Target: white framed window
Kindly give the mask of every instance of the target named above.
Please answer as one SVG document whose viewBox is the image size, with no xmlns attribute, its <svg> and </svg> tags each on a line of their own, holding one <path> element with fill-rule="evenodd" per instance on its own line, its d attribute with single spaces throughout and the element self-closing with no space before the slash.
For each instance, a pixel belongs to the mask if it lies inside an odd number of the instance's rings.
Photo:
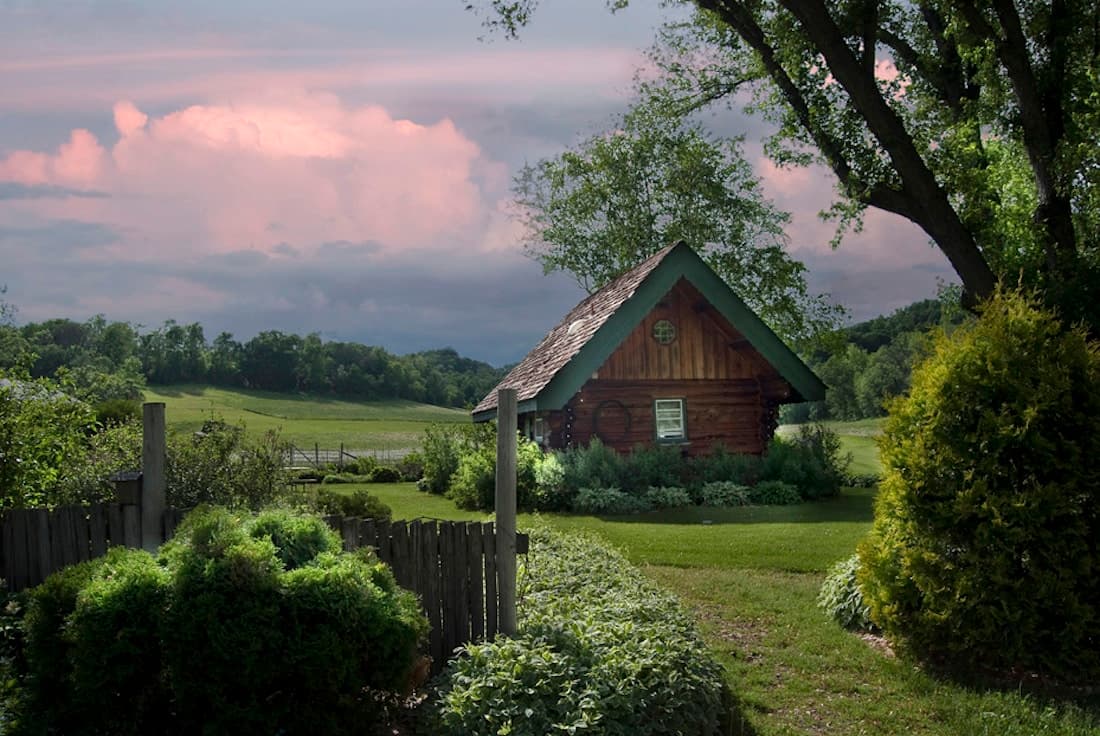
<svg viewBox="0 0 1100 736">
<path fill-rule="evenodd" d="M 546 418 L 540 417 L 535 417 L 532 424 L 531 436 L 534 442 L 540 445 L 546 444 L 549 440 L 549 436 L 550 430 L 549 423 Z"/>
<path fill-rule="evenodd" d="M 684 399 L 655 399 L 654 404 L 657 441 L 677 440 L 686 438 L 686 430 L 684 406 Z"/>
</svg>

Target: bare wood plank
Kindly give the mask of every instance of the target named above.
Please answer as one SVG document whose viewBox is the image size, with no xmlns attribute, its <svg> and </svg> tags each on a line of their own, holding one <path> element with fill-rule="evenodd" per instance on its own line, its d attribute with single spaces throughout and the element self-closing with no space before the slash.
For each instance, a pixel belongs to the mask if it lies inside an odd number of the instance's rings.
<svg viewBox="0 0 1100 736">
<path fill-rule="evenodd" d="M 39 567 L 42 563 L 37 559 L 32 560 L 28 553 L 38 552 L 36 546 L 28 550 L 28 530 L 31 525 L 31 517 L 28 511 L 20 510 L 10 510 L 8 516 L 11 532 L 12 542 L 8 582 L 11 589 L 17 591 L 22 590 L 40 581 L 34 579 L 40 576 Z M 45 565 L 49 562 L 47 554 Z M 32 565 L 32 561 L 37 564 Z"/>
<path fill-rule="evenodd" d="M 498 603 L 497 598 L 498 584 L 496 558 L 496 546 L 495 525 L 487 522 L 483 527 L 483 541 L 485 572 L 486 628 L 486 638 L 490 640 L 494 639 L 499 629 Z"/>
<path fill-rule="evenodd" d="M 107 548 L 107 525 L 106 510 L 104 504 L 94 504 L 88 508 L 89 542 L 89 549 L 90 557 L 94 559 L 104 555 Z"/>
<path fill-rule="evenodd" d="M 122 506 L 115 503 L 107 505 L 106 511 L 108 522 L 108 540 L 109 546 L 122 546 L 124 543 Z"/>
<path fill-rule="evenodd" d="M 456 603 L 456 629 L 458 643 L 464 644 L 470 641 L 470 588 L 468 578 L 468 544 L 466 531 L 467 523 L 454 523 L 455 551 Z"/>
<path fill-rule="evenodd" d="M 388 564 L 392 559 L 392 547 L 390 541 L 390 523 L 380 519 L 377 523 L 377 541 L 376 550 L 380 559 Z"/>
<path fill-rule="evenodd" d="M 135 505 L 124 505 L 122 508 L 122 528 L 123 544 L 128 547 L 135 548 L 141 548 L 141 519 L 140 508 Z"/>
<path fill-rule="evenodd" d="M 48 512 L 49 539 L 50 549 L 51 572 L 65 566 L 64 552 L 62 543 L 63 531 L 60 509 L 56 508 Z"/>
<path fill-rule="evenodd" d="M 445 660 L 443 646 L 441 605 L 440 596 L 440 578 L 441 572 L 438 524 L 434 522 L 426 526 L 424 538 L 425 559 L 429 568 L 425 598 L 431 630 L 429 635 L 430 655 L 433 661 L 433 671 L 437 673 L 442 670 Z"/>
<path fill-rule="evenodd" d="M 0 576 L 5 582 L 10 591 L 12 588 L 11 562 L 14 551 L 14 536 L 13 532 L 10 512 L 5 512 L 0 518 L 0 547 L 2 547 L 2 560 L 0 560 Z"/>
<path fill-rule="evenodd" d="M 516 548 L 517 554 L 528 554 L 529 550 L 529 536 L 526 534 L 516 534 Z"/>
<path fill-rule="evenodd" d="M 482 526 L 479 522 L 467 525 L 467 567 L 469 579 L 468 598 L 468 607 L 470 614 L 470 641 L 479 641 L 484 638 L 485 624 L 484 606 L 485 602 L 483 571 L 482 538 Z"/>
<path fill-rule="evenodd" d="M 36 585 L 46 579 L 51 573 L 60 568 L 60 564 L 52 556 L 52 543 L 50 537 L 52 532 L 49 515 L 46 509 L 35 509 L 27 512 L 26 524 L 24 534 L 26 538 L 24 543 L 30 560 L 34 564 L 27 572 L 27 581 L 32 585 Z"/>
<path fill-rule="evenodd" d="M 75 548 L 77 562 L 87 561 L 90 557 L 90 534 L 87 508 L 78 506 L 71 507 L 71 521 L 73 525 L 75 534 Z"/>
<path fill-rule="evenodd" d="M 177 509 L 166 509 L 164 515 L 164 533 L 165 541 L 169 541 L 174 537 L 179 526 L 184 516 L 184 511 Z"/>
<path fill-rule="evenodd" d="M 343 550 L 349 552 L 359 548 L 359 524 L 357 519 L 353 518 L 343 518 L 341 526 L 341 533 L 343 541 Z"/>
</svg>

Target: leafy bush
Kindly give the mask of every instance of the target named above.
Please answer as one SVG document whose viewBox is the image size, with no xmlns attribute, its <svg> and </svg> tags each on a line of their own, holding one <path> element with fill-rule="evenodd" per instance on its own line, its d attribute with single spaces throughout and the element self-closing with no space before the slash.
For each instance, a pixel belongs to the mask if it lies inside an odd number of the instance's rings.
<svg viewBox="0 0 1100 736">
<path fill-rule="evenodd" d="M 841 485 L 845 487 L 864 488 L 873 488 L 879 485 L 881 481 L 881 476 L 874 474 L 857 474 L 846 472 L 841 481 Z"/>
<path fill-rule="evenodd" d="M 780 481 L 760 481 L 750 489 L 750 500 L 753 504 L 766 505 L 789 505 L 801 502 L 802 498 L 797 487 L 791 484 Z"/>
<path fill-rule="evenodd" d="M 616 515 L 636 513 L 653 510 L 648 500 L 624 492 L 615 486 L 607 488 L 583 488 L 578 491 L 573 503 L 573 510 L 578 513 Z"/>
<path fill-rule="evenodd" d="M 842 626 L 849 629 L 866 630 L 875 628 L 869 617 L 869 609 L 865 602 L 857 579 L 860 563 L 858 553 L 837 563 L 830 569 L 820 590 L 818 604 L 829 616 Z"/>
<path fill-rule="evenodd" d="M 368 553 L 340 554 L 340 540 L 318 519 L 281 511 L 251 517 L 209 507 L 190 514 L 156 560 L 145 552 L 117 549 L 97 561 L 65 569 L 30 592 L 25 624 L 27 633 L 26 728 L 44 733 L 360 733 L 380 706 L 371 692 L 402 688 L 427 625 L 412 594 L 397 588 L 391 572 Z"/>
<path fill-rule="evenodd" d="M 862 588 L 874 619 L 896 643 L 914 652 L 1002 668 L 1018 667 L 1040 670 L 1066 678 L 1094 679 L 1100 672 L 1100 473 L 1100 347 L 1080 329 L 1069 329 L 1025 294 L 1002 292 L 989 299 L 975 323 L 938 337 L 932 355 L 914 371 L 910 396 L 892 402 L 881 445 L 884 472 L 871 536 L 860 546 Z"/>
<path fill-rule="evenodd" d="M 519 736 L 579 731 L 608 734 L 659 734 L 708 735 L 720 732 L 723 675 L 675 599 L 649 582 L 617 553 L 586 537 L 559 535 L 541 529 L 531 535 L 531 552 L 520 573 L 519 635 L 469 647 L 444 675 L 438 691 L 433 733 L 471 735 L 508 733 Z"/>
<path fill-rule="evenodd" d="M 728 481 L 715 481 L 703 485 L 700 492 L 701 502 L 703 506 L 724 507 L 744 506 L 750 503 L 752 491 L 749 487 Z"/>
<path fill-rule="evenodd" d="M 644 494 L 644 499 L 653 509 L 680 508 L 694 504 L 690 495 L 685 489 L 679 487 L 649 487 Z"/>
<path fill-rule="evenodd" d="M 535 485 L 532 495 L 531 504 L 533 508 L 545 511 L 565 511 L 570 510 L 577 490 L 565 485 L 565 472 L 558 453 L 551 452 L 543 455 L 535 465 Z"/>
<path fill-rule="evenodd" d="M 621 487 L 622 459 L 615 450 L 606 446 L 596 437 L 586 446 L 572 448 L 561 454 L 560 458 L 563 470 L 563 484 L 567 487 L 576 489 L 593 488 Z"/>
<path fill-rule="evenodd" d="M 323 487 L 317 490 L 315 504 L 317 510 L 322 513 L 358 518 L 389 520 L 392 518 L 392 509 L 380 499 L 364 489 L 357 489 L 349 493 L 333 491 Z"/>
<path fill-rule="evenodd" d="M 98 402 L 93 405 L 96 421 L 102 428 L 132 422 L 140 422 L 142 418 L 142 408 L 141 401 L 121 398 L 115 398 Z"/>
<path fill-rule="evenodd" d="M 67 620 L 65 636 L 70 642 L 71 689 L 68 697 L 54 708 L 56 717 L 72 725 L 62 731 L 82 731 L 87 720 L 102 720 L 103 731 L 113 734 L 142 734 L 163 731 L 169 702 L 159 649 L 159 628 L 168 599 L 169 575 L 148 552 L 113 547 L 78 594 L 75 608 Z"/>
<path fill-rule="evenodd" d="M 178 508 L 192 508 L 201 504 L 216 504 L 253 509 L 258 509 L 275 501 L 285 490 L 288 476 L 283 464 L 285 445 L 274 431 L 253 439 L 245 434 L 243 425 L 231 426 L 215 418 L 204 423 L 202 431 L 195 433 L 171 433 L 168 438 L 166 476 L 168 506 Z"/>
<path fill-rule="evenodd" d="M 496 473 L 496 445 L 487 443 L 461 456 L 458 468 L 452 477 L 450 489 L 447 494 L 460 508 L 491 510 L 495 507 Z M 533 501 L 537 496 L 536 481 L 536 469 L 543 460 L 542 452 L 537 445 L 525 438 L 519 437 L 517 443 L 517 477 L 516 481 L 517 503 L 520 508 L 530 508 Z"/>
<path fill-rule="evenodd" d="M 679 487 L 683 485 L 687 462 L 678 448 L 662 445 L 647 447 L 639 445 L 633 448 L 630 454 L 622 458 L 619 473 L 620 486 L 626 491 L 640 493 L 651 487 Z M 584 485 L 591 485 L 591 481 Z"/>
<path fill-rule="evenodd" d="M 370 476 L 361 475 L 353 473 L 331 473 L 324 476 L 321 482 L 325 485 L 352 484 L 360 484 L 370 482 Z"/>
<path fill-rule="evenodd" d="M 379 466 L 376 458 L 370 455 L 364 455 L 356 458 L 353 468 L 356 475 L 370 477 Z"/>
<path fill-rule="evenodd" d="M 414 482 L 424 477 L 424 461 L 423 456 L 420 452 L 414 451 L 408 453 L 398 461 L 396 467 L 403 481 Z"/>
<path fill-rule="evenodd" d="M 376 483 L 396 483 L 402 481 L 402 474 L 394 467 L 380 465 L 373 470 L 369 476 L 369 482 Z"/>
<path fill-rule="evenodd" d="M 443 494 L 447 492 L 451 484 L 451 478 L 458 469 L 460 459 L 465 455 L 479 450 L 488 445 L 495 446 L 495 425 L 486 422 L 475 424 L 434 424 L 425 430 L 421 452 L 423 459 L 423 475 L 427 489 L 430 493 Z"/>
<path fill-rule="evenodd" d="M 780 481 L 796 487 L 802 498 L 810 500 L 835 495 L 841 486 L 851 456 L 841 456 L 839 439 L 835 433 L 821 425 L 804 425 L 799 428 L 799 435 L 792 439 L 774 437 L 762 462 L 760 480 Z"/>
<path fill-rule="evenodd" d="M 112 425 L 101 429 L 87 437 L 84 454 L 68 459 L 56 486 L 56 503 L 82 504 L 114 501 L 115 487 L 109 478 L 116 472 L 140 469 L 142 461 L 142 425 L 139 421 Z"/>
<path fill-rule="evenodd" d="M 699 485 L 711 482 L 732 482 L 743 486 L 754 485 L 760 478 L 762 460 L 759 456 L 731 453 L 723 446 L 719 445 L 708 455 L 693 458 L 691 464 L 691 474 Z"/>
</svg>

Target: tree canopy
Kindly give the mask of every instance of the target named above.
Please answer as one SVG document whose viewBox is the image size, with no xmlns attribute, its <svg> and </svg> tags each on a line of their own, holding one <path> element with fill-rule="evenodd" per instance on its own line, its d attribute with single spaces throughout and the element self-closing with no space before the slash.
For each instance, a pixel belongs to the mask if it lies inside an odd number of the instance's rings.
<svg viewBox="0 0 1100 736">
<path fill-rule="evenodd" d="M 764 200 L 750 166 L 741 155 L 737 141 L 712 139 L 697 125 L 639 108 L 624 116 L 613 131 L 591 137 L 562 155 L 523 167 L 515 181 L 516 204 L 532 238 L 527 250 L 548 270 L 567 270 L 591 293 L 671 242 L 683 240 L 694 246 L 722 278 L 777 332 L 787 339 L 807 337 L 834 325 L 839 311 L 822 297 L 808 294 L 804 266 L 785 253 L 783 227 L 788 217 Z"/>
<path fill-rule="evenodd" d="M 1095 134 L 1100 122 L 1100 5 L 1082 0 L 916 0 L 771 0 L 767 1 L 695 0 L 692 20 L 665 26 L 652 55 L 664 76 L 645 86 L 648 93 L 684 115 L 717 104 L 741 104 L 771 121 L 776 130 L 766 143 L 767 153 L 780 165 L 822 164 L 835 174 L 838 198 L 830 213 L 839 221 L 838 236 L 858 223 L 868 206 L 897 214 L 919 225 L 954 266 L 970 299 L 988 297 L 998 280 L 1035 287 L 1067 317 L 1100 324 L 1100 151 Z M 513 35 L 529 21 L 537 0 L 488 0 L 486 23 Z M 610 0 L 612 9 L 627 5 L 626 0 Z"/>
</svg>

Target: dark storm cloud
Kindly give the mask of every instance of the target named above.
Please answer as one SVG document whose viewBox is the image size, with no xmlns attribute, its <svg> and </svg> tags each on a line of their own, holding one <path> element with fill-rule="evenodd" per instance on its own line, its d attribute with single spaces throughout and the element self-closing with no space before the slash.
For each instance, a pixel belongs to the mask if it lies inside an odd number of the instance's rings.
<svg viewBox="0 0 1100 736">
<path fill-rule="evenodd" d="M 110 195 L 103 192 L 80 190 L 51 185 L 27 185 L 14 182 L 0 182 L 0 201 L 9 200 L 57 199 L 71 197 L 98 198 L 105 198 Z"/>
</svg>

